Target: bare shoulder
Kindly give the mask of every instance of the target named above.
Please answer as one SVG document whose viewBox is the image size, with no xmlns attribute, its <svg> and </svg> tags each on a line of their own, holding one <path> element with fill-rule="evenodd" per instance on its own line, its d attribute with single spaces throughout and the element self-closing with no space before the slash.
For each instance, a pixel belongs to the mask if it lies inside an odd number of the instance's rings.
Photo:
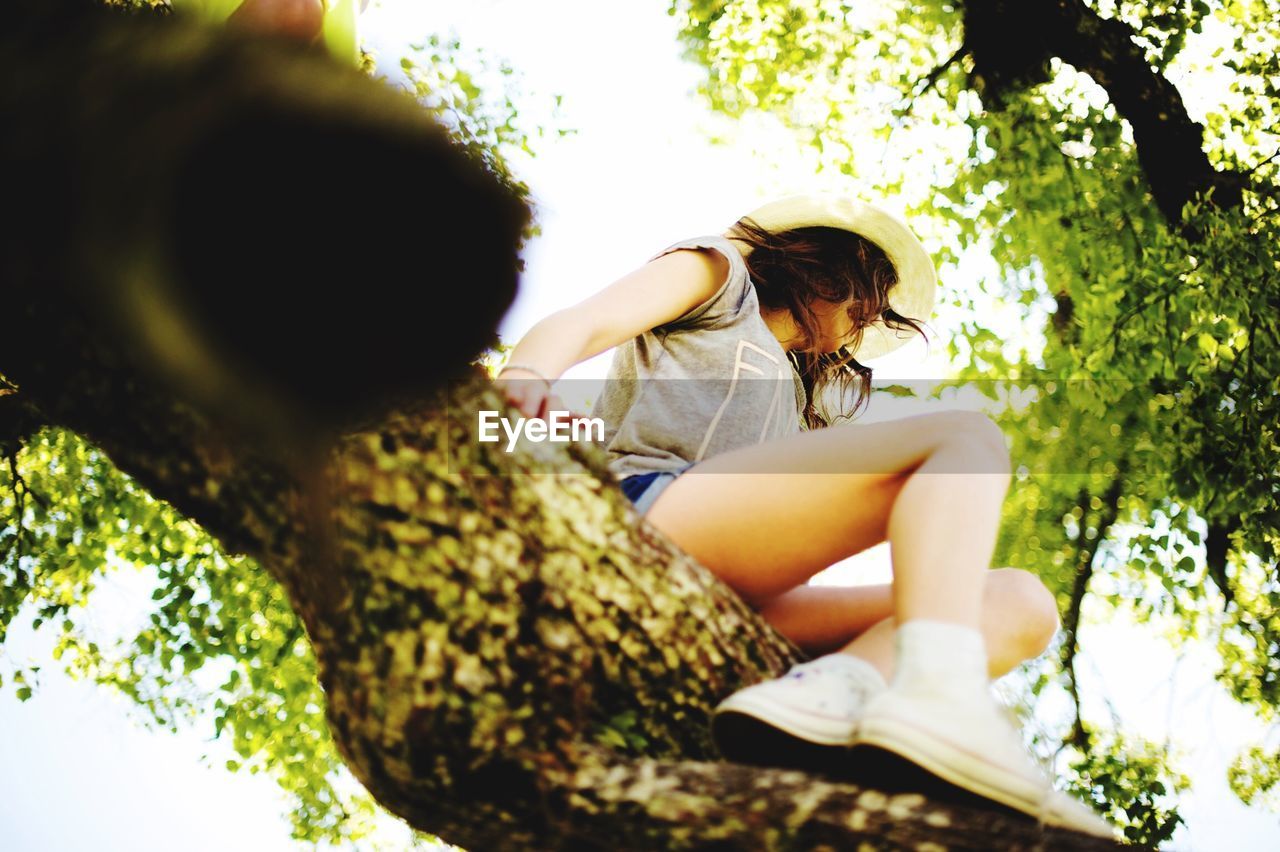
<svg viewBox="0 0 1280 852">
<path fill-rule="evenodd" d="M 594 354 L 635 336 L 683 317 L 715 297 L 731 275 L 731 264 L 725 254 L 712 247 L 682 248 L 668 251 L 651 259 L 599 292 L 566 310 L 573 320 L 590 330 L 590 339 L 585 351 Z"/>
<path fill-rule="evenodd" d="M 717 290 L 729 276 L 731 269 L 730 261 L 723 252 L 707 245 L 675 249 L 651 261 L 650 264 L 661 264 L 665 269 L 675 270 L 693 279 L 704 298 Z"/>
</svg>

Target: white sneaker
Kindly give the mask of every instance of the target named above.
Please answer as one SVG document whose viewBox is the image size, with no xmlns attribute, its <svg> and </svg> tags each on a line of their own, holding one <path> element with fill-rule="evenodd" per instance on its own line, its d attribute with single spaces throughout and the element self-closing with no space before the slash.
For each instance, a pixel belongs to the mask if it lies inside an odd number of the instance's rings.
<svg viewBox="0 0 1280 852">
<path fill-rule="evenodd" d="M 851 744 L 856 723 L 868 698 L 885 687 L 865 674 L 828 655 L 793 667 L 782 677 L 762 682 L 735 692 L 717 707 L 712 718 L 712 737 L 721 753 L 731 761 L 777 765 L 801 765 L 806 760 L 790 746 L 811 745 L 844 749 Z"/>
<path fill-rule="evenodd" d="M 872 746 L 891 752 L 953 785 L 1032 816 L 1044 824 L 1067 828 L 1102 837 L 1116 838 L 1116 829 L 1079 801 L 1055 789 L 1047 775 L 1029 754 L 1016 730 L 988 693 L 975 691 L 971 700 L 910 695 L 889 689 L 871 698 L 863 710 L 852 744 Z"/>
</svg>

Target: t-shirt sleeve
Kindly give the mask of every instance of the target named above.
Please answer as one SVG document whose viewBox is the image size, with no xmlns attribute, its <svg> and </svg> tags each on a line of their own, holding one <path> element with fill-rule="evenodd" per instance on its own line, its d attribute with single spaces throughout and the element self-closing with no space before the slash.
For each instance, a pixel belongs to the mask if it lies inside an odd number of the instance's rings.
<svg viewBox="0 0 1280 852">
<path fill-rule="evenodd" d="M 654 255 L 650 261 L 679 249 L 710 248 L 717 250 L 727 258 L 729 263 L 729 272 L 725 280 L 712 296 L 683 315 L 660 326 L 662 330 L 679 330 L 695 328 L 713 328 L 726 325 L 733 321 L 742 309 L 748 291 L 749 281 L 746 263 L 737 248 L 725 237 L 718 235 L 707 235 L 678 241 Z"/>
</svg>

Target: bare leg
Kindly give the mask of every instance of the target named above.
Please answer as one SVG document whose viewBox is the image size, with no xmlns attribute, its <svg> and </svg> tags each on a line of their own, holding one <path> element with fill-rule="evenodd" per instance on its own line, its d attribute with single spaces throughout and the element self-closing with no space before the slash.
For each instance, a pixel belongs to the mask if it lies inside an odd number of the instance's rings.
<svg viewBox="0 0 1280 852">
<path fill-rule="evenodd" d="M 783 634 L 812 656 L 840 650 L 859 656 L 876 666 L 887 681 L 891 680 L 894 654 L 893 639 L 892 588 L 889 584 L 852 587 L 804 586 L 789 591 L 761 605 L 760 613 Z M 1055 599 L 1039 579 L 1028 572 L 1012 568 L 990 570 L 985 577 L 980 626 L 988 650 L 989 674 L 993 679 L 1003 675 L 1022 662 L 1042 654 L 1059 626 Z"/>
<path fill-rule="evenodd" d="M 803 671 L 737 691 L 721 704 L 713 721 L 713 736 L 726 756 L 760 748 L 763 729 L 818 749 L 867 746 L 892 753 L 943 780 L 1049 823 L 1110 837 L 1111 828 L 1077 800 L 1057 790 L 1028 752 L 1015 728 L 999 712 L 983 682 L 988 664 L 980 627 L 984 587 L 1009 474 L 1009 461 L 999 429 L 989 419 L 966 412 L 949 412 L 863 426 L 841 426 L 812 431 L 726 453 L 700 463 L 668 486 L 649 509 L 648 520 L 758 608 L 799 585 L 823 568 L 883 540 L 890 541 L 893 563 L 892 607 L 898 626 L 872 629 L 850 655 L 833 654 L 813 663 L 846 669 L 812 682 Z M 890 688 L 876 690 L 861 707 L 835 705 L 853 686 L 853 668 L 869 671 L 859 657 L 864 652 L 875 658 L 878 634 L 891 629 L 900 654 Z M 769 700 L 762 693 L 789 690 L 789 683 L 821 705 L 810 712 L 803 703 Z"/>
<path fill-rule="evenodd" d="M 756 606 L 803 583 L 826 566 L 889 539 L 894 563 L 894 612 L 901 621 L 924 617 L 978 628 L 984 575 L 992 555 L 1000 509 L 1008 483 L 1009 462 L 999 430 L 987 417 L 969 412 L 945 412 L 868 425 L 845 425 L 807 432 L 729 452 L 700 463 L 664 489 L 645 518 Z"/>
</svg>

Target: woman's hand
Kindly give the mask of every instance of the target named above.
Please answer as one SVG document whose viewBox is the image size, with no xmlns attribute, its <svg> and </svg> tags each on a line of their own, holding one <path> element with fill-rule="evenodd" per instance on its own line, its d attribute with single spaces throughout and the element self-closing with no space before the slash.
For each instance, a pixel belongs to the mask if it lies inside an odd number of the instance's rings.
<svg viewBox="0 0 1280 852">
<path fill-rule="evenodd" d="M 322 30 L 325 9 L 321 0 L 246 0 L 227 18 L 229 26 L 260 32 L 270 32 L 308 43 L 316 41 Z"/>
<path fill-rule="evenodd" d="M 525 417 L 545 419 L 549 410 L 556 406 L 563 408 L 563 403 L 551 393 L 551 384 L 543 377 L 530 370 L 517 367 L 504 369 L 493 383 L 501 390 L 513 406 L 517 408 Z"/>
<path fill-rule="evenodd" d="M 504 368 L 494 383 L 504 394 L 509 401 L 526 417 L 551 420 L 551 412 L 568 412 L 567 418 L 570 422 L 580 419 L 587 419 L 587 415 L 567 410 L 567 406 L 560 397 L 551 392 L 551 385 L 544 377 L 529 370 L 517 367 Z"/>
</svg>

